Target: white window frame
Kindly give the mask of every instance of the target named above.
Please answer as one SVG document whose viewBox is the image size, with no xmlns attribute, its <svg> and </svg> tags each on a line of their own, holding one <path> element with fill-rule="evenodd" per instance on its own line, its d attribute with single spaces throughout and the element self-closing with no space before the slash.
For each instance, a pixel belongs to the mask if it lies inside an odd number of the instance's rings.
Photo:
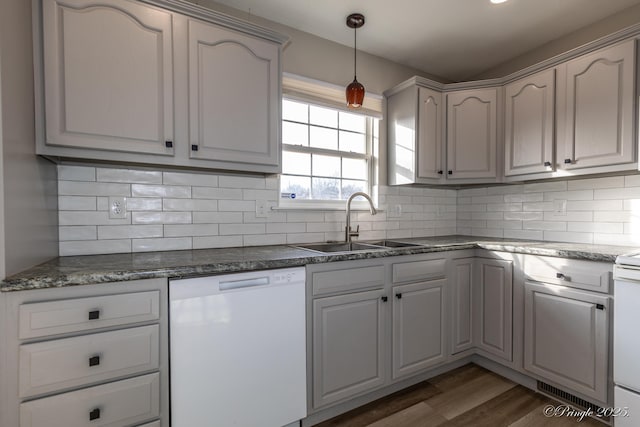
<svg viewBox="0 0 640 427">
<path fill-rule="evenodd" d="M 286 144 L 282 144 L 282 151 L 317 154 L 363 159 L 367 162 L 367 172 L 368 176 L 366 192 L 377 202 L 373 189 L 375 184 L 374 153 L 377 151 L 374 146 L 374 125 L 381 123 L 375 119 L 382 119 L 382 96 L 367 93 L 362 110 L 350 110 L 346 107 L 344 99 L 344 88 L 310 79 L 285 73 L 283 79 L 283 99 L 336 110 L 353 114 L 361 114 L 367 117 L 366 126 L 366 154 Z M 323 210 L 344 210 L 346 200 L 330 200 L 290 199 L 279 197 L 279 206 L 275 209 L 299 210 L 308 210 L 312 209 Z M 368 209 L 368 203 L 360 198 L 354 200 L 353 205 L 354 209 Z M 279 195 L 280 197 L 281 185 L 279 181 Z M 380 132 L 378 128 L 378 139 Z"/>
</svg>

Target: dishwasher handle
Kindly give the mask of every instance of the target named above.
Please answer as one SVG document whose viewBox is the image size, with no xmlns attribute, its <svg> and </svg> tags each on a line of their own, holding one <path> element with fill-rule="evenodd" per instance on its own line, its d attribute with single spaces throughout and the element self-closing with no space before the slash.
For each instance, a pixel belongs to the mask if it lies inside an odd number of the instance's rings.
<svg viewBox="0 0 640 427">
<path fill-rule="evenodd" d="M 269 285 L 270 281 L 269 277 L 261 277 L 255 278 L 241 280 L 223 281 L 219 282 L 219 290 L 222 291 L 237 289 L 259 286 Z"/>
</svg>

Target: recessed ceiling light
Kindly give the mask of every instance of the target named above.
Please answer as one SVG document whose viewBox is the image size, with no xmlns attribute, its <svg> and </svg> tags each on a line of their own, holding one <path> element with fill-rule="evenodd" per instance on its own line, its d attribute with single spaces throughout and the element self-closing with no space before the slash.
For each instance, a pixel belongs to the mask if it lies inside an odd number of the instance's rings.
<svg viewBox="0 0 640 427">
<path fill-rule="evenodd" d="M 506 2 L 508 0 L 489 0 L 492 2 L 490 3 L 497 4 L 498 4 Z"/>
</svg>

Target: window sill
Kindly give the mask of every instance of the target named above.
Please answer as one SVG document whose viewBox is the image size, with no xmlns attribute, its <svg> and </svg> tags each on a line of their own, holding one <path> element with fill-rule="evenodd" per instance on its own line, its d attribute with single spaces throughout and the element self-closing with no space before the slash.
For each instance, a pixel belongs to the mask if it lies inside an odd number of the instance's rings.
<svg viewBox="0 0 640 427">
<path fill-rule="evenodd" d="M 270 210 L 277 211 L 318 211 L 335 212 L 337 211 L 346 212 L 346 201 L 341 201 L 337 203 L 328 203 L 304 201 L 298 201 L 293 203 L 286 203 L 281 202 L 279 206 L 273 206 Z M 370 211 L 370 208 L 368 203 L 364 201 L 353 201 L 351 207 L 351 212 Z M 384 210 L 376 208 L 377 212 L 384 212 Z"/>
</svg>

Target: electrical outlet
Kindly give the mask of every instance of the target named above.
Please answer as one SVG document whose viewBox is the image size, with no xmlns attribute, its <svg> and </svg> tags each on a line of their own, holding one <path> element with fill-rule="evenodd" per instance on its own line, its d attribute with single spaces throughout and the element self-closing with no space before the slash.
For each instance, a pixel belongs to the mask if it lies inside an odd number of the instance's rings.
<svg viewBox="0 0 640 427">
<path fill-rule="evenodd" d="M 267 201 L 263 200 L 257 200 L 256 203 L 256 217 L 259 218 L 267 218 L 269 209 Z"/>
<path fill-rule="evenodd" d="M 109 197 L 109 219 L 122 219 L 126 218 L 126 197 Z"/>
<path fill-rule="evenodd" d="M 553 203 L 553 211 L 556 216 L 566 216 L 567 212 L 567 201 L 563 199 L 558 199 L 560 200 L 554 200 Z"/>
</svg>

